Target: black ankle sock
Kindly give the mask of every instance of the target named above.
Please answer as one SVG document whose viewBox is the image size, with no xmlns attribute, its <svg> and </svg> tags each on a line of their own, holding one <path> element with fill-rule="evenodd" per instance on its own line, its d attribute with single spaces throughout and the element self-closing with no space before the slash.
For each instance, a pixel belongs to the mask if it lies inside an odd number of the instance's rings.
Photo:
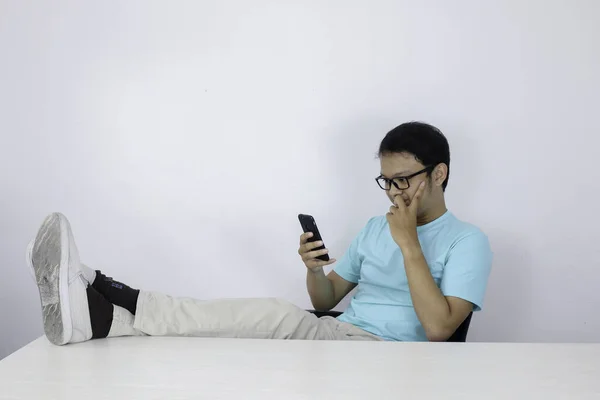
<svg viewBox="0 0 600 400">
<path fill-rule="evenodd" d="M 88 286 L 86 290 L 87 291 L 88 305 L 92 330 L 92 339 L 103 338 L 107 337 L 112 325 L 114 306 L 91 286 Z"/>
<path fill-rule="evenodd" d="M 104 275 L 100 271 L 96 270 L 96 277 L 92 285 L 93 288 L 103 296 L 111 303 L 126 309 L 134 315 L 136 314 L 137 301 L 140 291 L 132 288 L 124 284 Z"/>
</svg>

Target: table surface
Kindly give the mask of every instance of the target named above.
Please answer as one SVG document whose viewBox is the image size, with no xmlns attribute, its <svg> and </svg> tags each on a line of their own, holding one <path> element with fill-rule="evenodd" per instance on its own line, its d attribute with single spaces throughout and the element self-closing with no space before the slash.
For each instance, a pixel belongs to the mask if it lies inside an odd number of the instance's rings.
<svg viewBox="0 0 600 400">
<path fill-rule="evenodd" d="M 275 399 L 462 399 L 600 399 L 600 344 L 418 343 L 256 340 L 196 338 L 129 337 L 98 340 L 61 347 L 52 346 L 45 338 L 40 338 L 0 362 L 0 399 Z"/>
</svg>

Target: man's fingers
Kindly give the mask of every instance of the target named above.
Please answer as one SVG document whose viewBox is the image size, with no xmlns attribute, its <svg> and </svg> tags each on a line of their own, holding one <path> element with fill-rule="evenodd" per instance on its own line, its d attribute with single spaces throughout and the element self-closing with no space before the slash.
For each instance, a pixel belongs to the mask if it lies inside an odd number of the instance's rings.
<svg viewBox="0 0 600 400">
<path fill-rule="evenodd" d="M 410 204 L 410 208 L 416 209 L 418 206 L 420 199 L 421 199 L 425 189 L 426 183 L 425 181 L 422 181 L 414 195 L 412 199 Z"/>
<path fill-rule="evenodd" d="M 307 233 L 303 233 L 300 237 L 300 245 L 305 245 L 303 244 L 307 243 L 308 239 L 312 237 L 313 235 L 313 233 L 311 232 L 305 232 Z"/>
<path fill-rule="evenodd" d="M 307 252 L 302 254 L 302 259 L 305 261 L 311 260 L 323 255 L 328 254 L 328 249 L 323 249 L 314 251 Z"/>
<path fill-rule="evenodd" d="M 402 195 L 399 194 L 394 197 L 394 204 L 397 208 L 401 209 L 405 209 L 407 208 L 407 204 L 409 200 Z"/>
<path fill-rule="evenodd" d="M 304 247 L 308 251 L 315 249 L 321 246 L 323 246 L 324 243 L 321 241 L 317 241 L 313 242 L 310 242 L 306 243 Z"/>
<path fill-rule="evenodd" d="M 298 253 L 302 255 L 303 254 L 308 252 L 323 245 L 323 241 L 316 241 L 314 242 L 307 242 L 300 246 Z"/>
<path fill-rule="evenodd" d="M 307 268 L 312 269 L 313 269 L 325 266 L 330 265 L 336 262 L 336 259 L 331 258 L 329 261 L 324 261 L 316 259 L 308 261 L 306 263 Z"/>
<path fill-rule="evenodd" d="M 313 251 L 307 252 L 302 254 L 302 258 L 304 261 L 308 261 L 316 258 L 323 255 L 328 254 L 328 249 L 322 249 L 320 250 Z"/>
</svg>

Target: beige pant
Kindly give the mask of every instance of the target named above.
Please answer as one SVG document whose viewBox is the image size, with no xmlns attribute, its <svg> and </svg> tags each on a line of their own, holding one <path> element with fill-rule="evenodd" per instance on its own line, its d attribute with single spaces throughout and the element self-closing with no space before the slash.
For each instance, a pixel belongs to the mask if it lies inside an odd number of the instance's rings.
<svg viewBox="0 0 600 400">
<path fill-rule="evenodd" d="M 135 318 L 125 310 L 116 306 L 110 336 L 141 334 L 156 336 L 182 336 L 240 338 L 283 339 L 344 340 L 369 340 L 376 341 L 382 339 L 351 324 L 345 323 L 331 317 L 318 317 L 286 301 L 278 299 L 239 299 L 204 301 L 187 298 L 177 298 L 154 292 L 140 291 Z"/>
</svg>

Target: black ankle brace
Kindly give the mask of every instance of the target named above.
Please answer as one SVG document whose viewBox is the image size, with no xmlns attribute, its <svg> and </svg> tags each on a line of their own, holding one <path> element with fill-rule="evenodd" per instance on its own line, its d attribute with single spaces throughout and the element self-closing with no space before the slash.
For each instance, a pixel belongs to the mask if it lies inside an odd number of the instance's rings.
<svg viewBox="0 0 600 400">
<path fill-rule="evenodd" d="M 124 284 L 102 274 L 98 269 L 96 272 L 96 277 L 92 285 L 92 287 L 108 300 L 112 304 L 125 308 L 134 315 L 136 314 L 137 301 L 139 294 L 139 290 L 134 289 Z"/>
<path fill-rule="evenodd" d="M 107 337 L 112 325 L 114 306 L 91 286 L 88 286 L 86 290 L 87 294 L 92 332 L 92 339 L 103 338 Z"/>
</svg>

